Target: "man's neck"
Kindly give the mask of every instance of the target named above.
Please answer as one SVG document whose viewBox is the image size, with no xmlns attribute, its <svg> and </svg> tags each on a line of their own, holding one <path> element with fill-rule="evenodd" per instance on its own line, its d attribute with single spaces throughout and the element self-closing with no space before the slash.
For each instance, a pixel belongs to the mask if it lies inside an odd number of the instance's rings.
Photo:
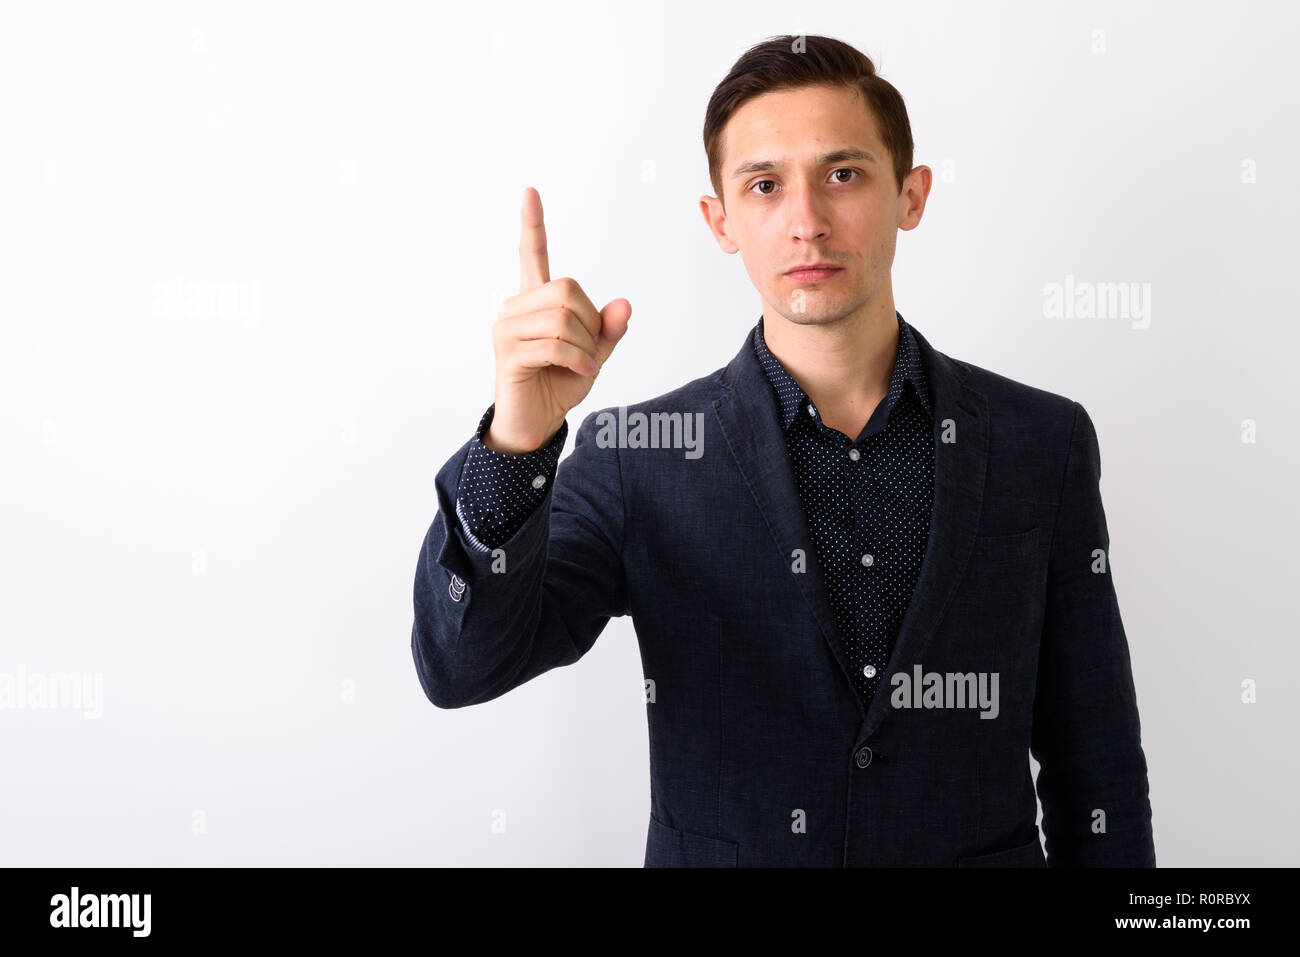
<svg viewBox="0 0 1300 957">
<path fill-rule="evenodd" d="M 778 359 L 815 405 L 823 423 L 855 440 L 866 425 L 878 404 L 886 397 L 899 344 L 899 328 L 892 297 L 888 297 L 878 306 L 872 304 L 858 313 L 834 322 L 807 324 L 794 323 L 769 308 L 764 308 L 764 340 L 769 351 Z"/>
</svg>

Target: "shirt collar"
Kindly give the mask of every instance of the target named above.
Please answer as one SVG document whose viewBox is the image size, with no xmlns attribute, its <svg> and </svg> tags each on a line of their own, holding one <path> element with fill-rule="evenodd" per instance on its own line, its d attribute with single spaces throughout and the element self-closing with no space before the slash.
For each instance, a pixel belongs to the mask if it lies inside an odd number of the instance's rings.
<svg viewBox="0 0 1300 957">
<path fill-rule="evenodd" d="M 888 392 L 885 400 L 887 412 L 891 412 L 902 396 L 905 383 L 910 382 L 926 413 L 932 415 L 927 384 L 918 349 L 910 327 L 896 310 L 896 316 L 899 326 L 899 339 Z M 763 318 L 761 314 L 752 335 L 753 349 L 775 392 L 783 429 L 788 432 L 801 410 L 810 403 L 807 395 L 775 356 L 771 354 L 766 345 L 763 332 Z"/>
</svg>

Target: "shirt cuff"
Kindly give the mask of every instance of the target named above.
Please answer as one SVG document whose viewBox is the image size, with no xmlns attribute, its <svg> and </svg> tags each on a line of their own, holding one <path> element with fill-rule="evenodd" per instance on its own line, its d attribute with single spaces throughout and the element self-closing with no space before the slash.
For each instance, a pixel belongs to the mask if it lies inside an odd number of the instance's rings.
<svg viewBox="0 0 1300 957">
<path fill-rule="evenodd" d="M 547 444 L 536 450 L 518 456 L 494 451 L 481 442 L 490 425 L 495 411 L 494 402 L 482 416 L 470 444 L 460 478 L 456 502 L 456 511 L 469 546 L 484 553 L 506 543 L 525 523 L 546 497 L 548 489 L 555 479 L 559 458 L 567 436 L 568 424 L 566 420 Z"/>
</svg>

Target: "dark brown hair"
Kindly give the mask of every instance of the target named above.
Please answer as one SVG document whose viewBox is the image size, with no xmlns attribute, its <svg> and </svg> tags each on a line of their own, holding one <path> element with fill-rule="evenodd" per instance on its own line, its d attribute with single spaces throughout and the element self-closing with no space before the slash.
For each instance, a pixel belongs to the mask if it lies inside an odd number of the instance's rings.
<svg viewBox="0 0 1300 957">
<path fill-rule="evenodd" d="M 714 91 L 707 106 L 703 135 L 711 182 L 718 198 L 723 199 L 720 164 L 722 131 L 728 121 L 741 104 L 764 93 L 815 85 L 845 86 L 857 89 L 876 119 L 881 138 L 892 160 L 896 183 L 901 193 L 903 179 L 913 166 L 913 140 L 904 100 L 896 88 L 877 74 L 870 58 L 845 42 L 820 35 L 771 37 L 745 51 Z"/>
</svg>

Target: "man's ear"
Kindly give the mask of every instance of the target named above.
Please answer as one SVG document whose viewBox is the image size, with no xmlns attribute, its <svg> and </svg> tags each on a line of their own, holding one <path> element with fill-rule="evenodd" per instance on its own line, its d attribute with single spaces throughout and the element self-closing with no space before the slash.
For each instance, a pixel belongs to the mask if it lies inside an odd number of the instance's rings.
<svg viewBox="0 0 1300 957">
<path fill-rule="evenodd" d="M 929 166 L 919 165 L 912 169 L 904 179 L 902 191 L 904 201 L 901 205 L 901 210 L 898 228 L 905 230 L 910 230 L 916 227 L 920 222 L 932 184 L 932 170 Z"/>
<path fill-rule="evenodd" d="M 700 209 L 708 226 L 720 248 L 726 253 L 731 254 L 738 252 L 739 248 L 728 236 L 726 230 L 726 212 L 722 202 L 718 197 L 705 195 L 700 197 Z"/>
</svg>

